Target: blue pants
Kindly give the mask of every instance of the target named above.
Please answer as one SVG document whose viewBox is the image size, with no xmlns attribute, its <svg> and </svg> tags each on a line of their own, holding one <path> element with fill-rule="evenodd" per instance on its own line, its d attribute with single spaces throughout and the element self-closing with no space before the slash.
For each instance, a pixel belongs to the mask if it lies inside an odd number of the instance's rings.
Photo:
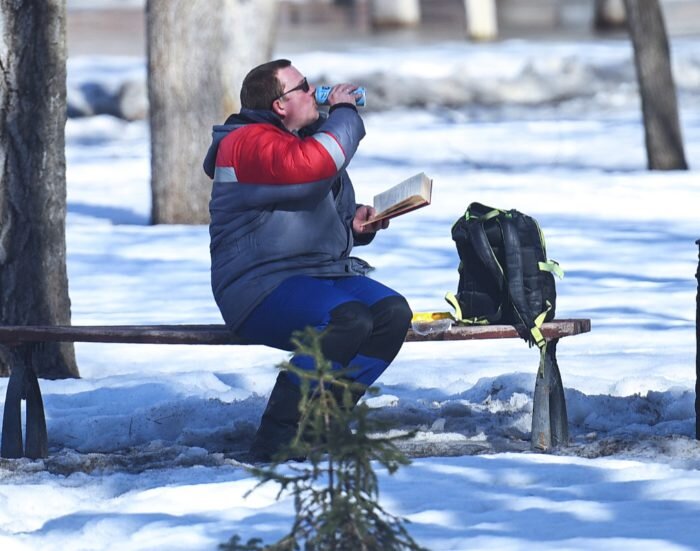
<svg viewBox="0 0 700 551">
<path fill-rule="evenodd" d="M 293 333 L 309 326 L 324 332 L 322 350 L 326 358 L 332 361 L 334 369 L 348 369 L 347 376 L 354 381 L 369 386 L 377 379 L 395 357 L 404 341 L 411 320 L 411 311 L 405 299 L 393 290 L 369 278 L 362 276 L 334 278 L 322 278 L 306 276 L 293 276 L 284 281 L 256 307 L 236 332 L 251 342 L 286 350 L 292 350 L 290 339 Z M 290 361 L 301 369 L 315 369 L 310 357 L 296 356 Z M 299 377 L 291 377 L 297 384 Z"/>
</svg>

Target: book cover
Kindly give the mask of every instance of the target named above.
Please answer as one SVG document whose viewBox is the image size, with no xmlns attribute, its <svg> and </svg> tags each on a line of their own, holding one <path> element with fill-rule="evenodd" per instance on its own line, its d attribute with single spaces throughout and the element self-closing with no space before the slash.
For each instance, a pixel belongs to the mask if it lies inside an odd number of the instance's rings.
<svg viewBox="0 0 700 551">
<path fill-rule="evenodd" d="M 373 205 L 376 211 L 375 216 L 365 222 L 363 225 L 367 225 L 380 220 L 393 218 L 419 208 L 429 205 L 431 201 L 432 189 L 432 180 L 423 173 L 420 173 L 412 177 L 375 196 L 373 201 Z"/>
</svg>

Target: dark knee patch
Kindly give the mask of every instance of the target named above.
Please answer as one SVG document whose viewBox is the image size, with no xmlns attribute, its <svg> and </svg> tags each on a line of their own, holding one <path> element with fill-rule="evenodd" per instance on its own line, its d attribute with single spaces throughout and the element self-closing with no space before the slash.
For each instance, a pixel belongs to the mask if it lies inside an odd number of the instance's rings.
<svg viewBox="0 0 700 551">
<path fill-rule="evenodd" d="M 322 344 L 323 353 L 328 359 L 338 362 L 344 366 L 353 358 L 372 333 L 374 325 L 372 313 L 369 307 L 359 302 L 346 302 L 330 311 L 330 320 L 323 337 Z"/>
<path fill-rule="evenodd" d="M 391 362 L 399 351 L 404 341 L 411 322 L 412 312 L 405 298 L 399 295 L 392 295 L 377 302 L 370 308 L 374 321 L 374 329 L 372 334 L 360 351 L 364 355 L 378 358 Z"/>
<path fill-rule="evenodd" d="M 375 323 L 385 321 L 398 329 L 407 331 L 411 321 L 412 315 L 412 311 L 405 298 L 399 295 L 392 295 L 381 300 L 370 307 Z"/>
<path fill-rule="evenodd" d="M 370 308 L 359 302 L 347 302 L 330 311 L 330 324 L 362 339 L 366 338 L 371 332 L 374 325 L 373 318 L 373 314 Z"/>
</svg>

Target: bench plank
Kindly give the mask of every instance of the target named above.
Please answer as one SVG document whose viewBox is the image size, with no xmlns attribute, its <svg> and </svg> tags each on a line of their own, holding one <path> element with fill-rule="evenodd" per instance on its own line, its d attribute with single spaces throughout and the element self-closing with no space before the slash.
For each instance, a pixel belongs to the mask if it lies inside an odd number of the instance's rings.
<svg viewBox="0 0 700 551">
<path fill-rule="evenodd" d="M 15 345 L 40 342 L 91 342 L 114 343 L 158 344 L 213 345 L 241 345 L 250 344 L 242 338 L 230 332 L 226 326 L 222 325 L 139 325 L 87 326 L 0 326 L 0 343 Z M 406 338 L 407 342 L 488 339 L 505 338 L 519 338 L 515 328 L 509 325 L 482 325 L 478 326 L 454 326 L 448 331 L 423 335 L 410 330 Z M 543 324 L 542 332 L 547 340 L 589 332 L 591 327 L 589 319 L 562 319 Z"/>
<path fill-rule="evenodd" d="M 9 343 L 13 345 L 38 342 L 90 342 L 113 343 L 156 344 L 227 345 L 240 345 L 249 344 L 243 339 L 233 334 L 226 326 L 222 325 L 130 325 L 94 326 L 0 326 L 0 343 Z"/>
<path fill-rule="evenodd" d="M 41 458 L 48 456 L 48 442 L 43 403 L 37 378 L 31 367 L 31 355 L 34 348 L 44 342 L 75 342 L 206 345 L 240 345 L 250 344 L 240 337 L 230 332 L 224 324 L 214 325 L 126 325 L 100 326 L 0 326 L 0 344 L 12 347 L 35 344 L 18 349 L 24 357 L 17 357 L 7 388 L 0 445 L 0 456 L 6 458 Z M 549 342 L 538 371 L 533 399 L 532 450 L 547 451 L 555 446 L 568 445 L 567 417 L 563 387 L 556 359 L 556 346 L 559 338 L 590 332 L 591 324 L 589 319 L 563 319 L 543 324 L 542 333 Z M 486 325 L 482 326 L 456 326 L 447 331 L 425 334 L 409 331 L 406 337 L 407 342 L 475 340 L 486 339 L 519 338 L 515 328 L 509 325 Z M 26 399 L 26 444 L 22 438 L 21 402 Z"/>
<path fill-rule="evenodd" d="M 433 341 L 466 340 L 512 338 L 520 338 L 513 325 L 476 325 L 474 326 L 453 326 L 450 330 L 445 332 L 425 335 L 418 334 L 411 330 L 406 337 L 406 341 Z M 591 328 L 590 319 L 563 319 L 545 323 L 540 327 L 544 337 L 548 340 L 590 332 Z"/>
</svg>

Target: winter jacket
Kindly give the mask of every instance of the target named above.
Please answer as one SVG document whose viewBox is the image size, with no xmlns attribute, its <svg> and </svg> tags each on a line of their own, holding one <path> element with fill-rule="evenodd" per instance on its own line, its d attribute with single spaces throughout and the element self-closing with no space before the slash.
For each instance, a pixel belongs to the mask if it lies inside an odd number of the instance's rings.
<svg viewBox="0 0 700 551">
<path fill-rule="evenodd" d="M 369 242 L 374 235 L 353 236 L 352 223 L 357 207 L 352 184 L 345 170 L 365 133 L 362 121 L 353 106 L 337 106 L 328 116 L 296 134 L 289 132 L 274 112 L 242 109 L 240 114 L 229 117 L 225 124 L 213 127 L 213 140 L 204 162 L 205 171 L 213 181 L 210 209 L 211 221 L 210 226 L 211 280 L 214 297 L 228 326 L 234 331 L 257 305 L 284 280 L 295 275 L 335 277 L 363 274 L 367 264 L 350 256 L 353 245 Z"/>
</svg>

